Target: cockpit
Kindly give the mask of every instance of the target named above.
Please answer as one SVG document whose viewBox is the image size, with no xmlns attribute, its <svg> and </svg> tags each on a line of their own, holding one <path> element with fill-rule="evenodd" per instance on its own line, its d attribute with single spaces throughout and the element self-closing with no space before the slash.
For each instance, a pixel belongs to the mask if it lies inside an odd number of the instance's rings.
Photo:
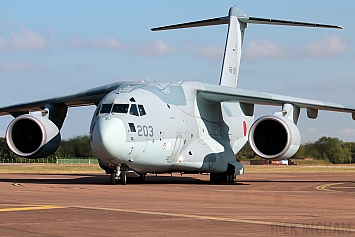
<svg viewBox="0 0 355 237">
<path fill-rule="evenodd" d="M 146 112 L 143 105 L 139 104 L 102 104 L 100 109 L 99 112 L 101 114 L 106 114 L 110 113 L 115 114 L 129 114 L 135 116 L 142 116 L 146 115 Z"/>
</svg>

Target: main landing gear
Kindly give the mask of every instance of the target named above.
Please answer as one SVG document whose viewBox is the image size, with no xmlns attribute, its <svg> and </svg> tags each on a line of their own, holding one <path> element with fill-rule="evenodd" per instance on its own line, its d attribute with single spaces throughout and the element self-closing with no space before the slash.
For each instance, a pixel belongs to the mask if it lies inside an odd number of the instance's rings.
<svg viewBox="0 0 355 237">
<path fill-rule="evenodd" d="M 221 173 L 210 173 L 210 182 L 213 183 L 235 183 L 236 179 L 236 175 L 239 175 L 244 173 L 244 169 L 242 165 L 238 162 L 234 161 L 232 161 L 228 163 L 228 166 L 226 171 Z"/>
<path fill-rule="evenodd" d="M 210 173 L 210 182 L 213 183 L 235 183 L 236 177 L 234 170 L 227 170 L 226 172 L 220 173 Z"/>
</svg>

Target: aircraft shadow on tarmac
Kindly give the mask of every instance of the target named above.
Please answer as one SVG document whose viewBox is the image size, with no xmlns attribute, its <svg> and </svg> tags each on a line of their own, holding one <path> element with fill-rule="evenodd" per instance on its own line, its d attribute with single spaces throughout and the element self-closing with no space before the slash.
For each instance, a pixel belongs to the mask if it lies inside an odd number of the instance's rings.
<svg viewBox="0 0 355 237">
<path fill-rule="evenodd" d="M 22 178 L 0 178 L 0 182 L 5 182 L 15 184 L 72 184 L 95 185 L 110 185 L 110 177 L 107 175 L 75 175 L 69 174 L 63 175 L 47 175 L 32 175 L 31 173 L 31 177 L 27 177 L 27 179 L 25 174 Z M 127 184 L 132 185 L 157 184 L 209 184 L 209 181 L 203 180 L 196 178 L 191 177 L 169 176 L 147 176 L 145 182 L 139 182 L 131 180 L 127 180 Z M 117 180 L 117 185 L 119 185 L 119 180 Z M 38 176 L 38 178 L 34 178 L 34 176 Z M 53 178 L 49 177 L 53 176 Z"/>
<path fill-rule="evenodd" d="M 254 183 L 317 183 L 321 182 L 330 183 L 355 183 L 355 181 L 345 180 L 243 180 L 239 182 Z"/>
<path fill-rule="evenodd" d="M 63 175 L 53 174 L 48 174 L 44 175 L 40 174 L 35 175 L 31 174 L 30 177 L 25 177 L 28 175 L 24 173 L 23 178 L 0 178 L 0 182 L 16 184 L 72 184 L 95 185 L 110 185 L 110 179 L 108 175 L 89 175 L 67 174 Z M 243 180 L 237 181 L 232 184 L 211 184 L 207 178 L 203 180 L 198 178 L 182 176 L 161 176 L 147 176 L 145 182 L 139 182 L 131 180 L 128 180 L 127 184 L 132 185 L 157 184 L 187 184 L 210 185 L 251 185 L 254 183 L 314 183 L 321 182 L 334 183 L 338 182 L 355 183 L 355 181 L 343 180 L 279 180 Z M 119 180 L 117 180 L 118 186 L 119 184 Z M 37 176 L 39 178 L 33 178 Z M 50 178 L 51 175 L 54 178 Z M 21 174 L 18 176 L 22 176 Z"/>
<path fill-rule="evenodd" d="M 18 185 L 25 184 L 72 184 L 95 185 L 110 185 L 110 179 L 108 175 L 89 175 L 67 174 L 63 175 L 53 174 L 32 174 L 27 177 L 27 174 L 21 175 L 18 176 L 23 176 L 23 178 L 0 178 L 0 182 L 14 184 Z M 143 182 L 128 180 L 126 184 L 131 185 L 158 184 L 187 184 L 210 185 L 250 185 L 243 182 L 238 182 L 231 184 L 211 184 L 207 178 L 203 180 L 198 178 L 182 176 L 152 176 L 146 176 L 146 180 Z M 120 185 L 118 179 L 117 181 L 117 185 Z M 53 178 L 50 177 L 53 176 Z"/>
</svg>

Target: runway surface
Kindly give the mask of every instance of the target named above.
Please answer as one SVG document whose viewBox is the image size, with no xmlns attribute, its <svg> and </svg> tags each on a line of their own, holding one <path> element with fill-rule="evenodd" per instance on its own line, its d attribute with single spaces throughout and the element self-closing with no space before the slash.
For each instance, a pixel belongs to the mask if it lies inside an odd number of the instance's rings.
<svg viewBox="0 0 355 237">
<path fill-rule="evenodd" d="M 0 236 L 167 236 L 338 236 L 355 236 L 355 201 L 355 173 L 335 173 L 252 173 L 239 176 L 236 184 L 220 185 L 210 185 L 208 175 L 183 175 L 176 174 L 172 177 L 166 175 L 148 176 L 144 184 L 109 185 L 109 176 L 101 175 L 45 175 L 23 174 L 0 174 Z"/>
</svg>

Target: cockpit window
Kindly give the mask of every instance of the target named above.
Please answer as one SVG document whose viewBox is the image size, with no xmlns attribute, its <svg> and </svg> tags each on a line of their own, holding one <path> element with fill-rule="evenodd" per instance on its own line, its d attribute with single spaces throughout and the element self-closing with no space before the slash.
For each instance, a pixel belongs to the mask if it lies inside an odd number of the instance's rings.
<svg viewBox="0 0 355 237">
<path fill-rule="evenodd" d="M 145 109 L 144 109 L 143 105 L 138 105 L 138 108 L 140 116 L 142 116 L 146 115 Z"/>
<path fill-rule="evenodd" d="M 114 104 L 112 109 L 112 113 L 122 113 L 126 114 L 128 112 L 129 104 Z"/>
<path fill-rule="evenodd" d="M 143 105 L 139 104 L 140 105 L 134 104 L 102 104 L 99 110 L 98 110 L 100 114 L 107 114 L 111 113 L 111 112 L 115 114 L 116 113 L 126 114 L 129 112 L 130 115 L 137 116 L 142 116 L 146 115 L 146 112 Z"/>
<path fill-rule="evenodd" d="M 104 113 L 107 114 L 111 112 L 111 110 L 112 104 L 102 104 L 100 111 L 100 113 Z"/>
<path fill-rule="evenodd" d="M 130 114 L 135 116 L 139 116 L 139 114 L 137 109 L 137 105 L 135 104 L 131 104 L 131 107 L 129 113 Z"/>
</svg>

